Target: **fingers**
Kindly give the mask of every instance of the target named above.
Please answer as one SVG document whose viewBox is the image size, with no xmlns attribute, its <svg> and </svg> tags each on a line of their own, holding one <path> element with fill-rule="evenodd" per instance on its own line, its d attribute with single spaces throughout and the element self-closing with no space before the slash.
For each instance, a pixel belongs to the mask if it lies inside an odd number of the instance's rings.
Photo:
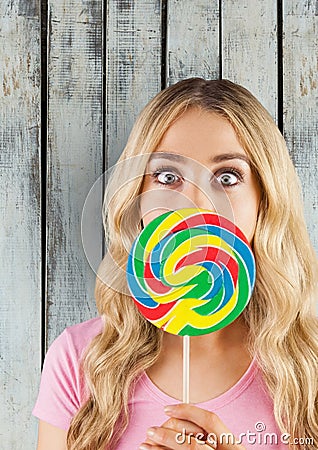
<svg viewBox="0 0 318 450">
<path fill-rule="evenodd" d="M 193 405 L 189 404 L 178 404 L 169 406 L 169 409 L 165 407 L 165 413 L 174 417 L 175 418 L 189 421 L 193 422 L 207 432 L 207 434 L 213 433 L 219 445 L 217 446 L 218 450 L 245 450 L 244 446 L 233 443 L 234 440 L 235 443 L 235 438 L 229 429 L 225 425 L 217 415 L 212 412 L 205 410 Z M 220 442 L 219 436 L 224 433 L 232 435 L 234 439 L 229 443 Z"/>
<path fill-rule="evenodd" d="M 169 428 L 159 427 L 153 427 L 147 430 L 148 437 L 147 441 L 138 448 L 141 450 L 149 449 L 153 450 L 157 448 L 159 449 L 180 450 L 210 450 L 213 448 L 217 448 L 213 444 L 210 445 L 204 441 L 204 433 L 192 433 L 187 431 L 187 435 L 184 428 L 181 433 Z"/>
<path fill-rule="evenodd" d="M 205 431 L 200 427 L 194 423 L 187 420 L 183 420 L 177 419 L 173 417 L 170 417 L 169 419 L 164 422 L 161 426 L 161 427 L 166 428 L 173 430 L 177 433 L 181 433 L 183 435 L 191 433 L 196 436 L 197 435 L 205 435 Z M 144 444 L 150 444 L 154 445 L 154 441 L 153 441 L 149 438 L 147 438 L 144 442 Z"/>
<path fill-rule="evenodd" d="M 216 447 L 219 450 L 245 450 L 245 447 L 236 443 L 236 438 L 216 414 L 193 405 L 189 404 L 178 404 L 170 406 L 170 410 L 165 408 L 166 414 L 172 416 L 170 420 L 166 421 L 161 427 L 153 427 L 147 431 L 148 437 L 146 445 L 141 445 L 140 449 L 163 450 L 163 449 L 174 450 L 209 450 Z M 225 435 L 228 439 L 224 440 Z"/>
<path fill-rule="evenodd" d="M 178 419 L 174 417 L 171 417 L 160 426 L 162 427 L 172 429 L 179 432 L 184 432 L 182 431 L 186 430 L 186 433 L 192 433 L 194 434 L 199 433 L 203 433 L 206 431 L 205 430 L 196 424 L 188 420 L 186 420 Z"/>
<path fill-rule="evenodd" d="M 200 427 L 208 432 L 213 432 L 217 434 L 221 434 L 223 432 L 230 432 L 223 422 L 219 418 L 217 415 L 212 412 L 205 410 L 193 405 L 189 404 L 176 404 L 178 405 L 169 406 L 169 410 L 165 407 L 165 413 L 179 419 L 189 420 L 196 423 Z"/>
</svg>

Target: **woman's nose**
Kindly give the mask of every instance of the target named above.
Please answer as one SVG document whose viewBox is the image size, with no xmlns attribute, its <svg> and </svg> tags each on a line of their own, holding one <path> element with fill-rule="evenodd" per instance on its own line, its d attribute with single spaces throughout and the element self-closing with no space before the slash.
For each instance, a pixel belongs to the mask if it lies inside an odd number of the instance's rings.
<svg viewBox="0 0 318 450">
<path fill-rule="evenodd" d="M 188 182 L 186 188 L 183 192 L 183 195 L 192 203 L 192 207 L 211 210 L 216 213 L 216 207 L 212 197 L 204 188 L 192 182 Z"/>
</svg>

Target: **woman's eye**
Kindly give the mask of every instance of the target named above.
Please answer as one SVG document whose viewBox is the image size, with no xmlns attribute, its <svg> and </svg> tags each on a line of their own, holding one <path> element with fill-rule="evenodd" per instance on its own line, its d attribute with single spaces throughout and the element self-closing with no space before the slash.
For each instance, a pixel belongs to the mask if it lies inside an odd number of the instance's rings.
<svg viewBox="0 0 318 450">
<path fill-rule="evenodd" d="M 154 174 L 154 176 L 159 183 L 166 185 L 170 185 L 175 183 L 176 182 L 180 181 L 180 178 L 175 174 L 171 172 L 167 171 L 165 171 L 158 173 L 158 172 Z"/>
<path fill-rule="evenodd" d="M 224 186 L 233 186 L 237 184 L 240 180 L 240 175 L 233 172 L 223 172 L 222 174 L 216 177 L 217 181 L 223 185 Z"/>
</svg>

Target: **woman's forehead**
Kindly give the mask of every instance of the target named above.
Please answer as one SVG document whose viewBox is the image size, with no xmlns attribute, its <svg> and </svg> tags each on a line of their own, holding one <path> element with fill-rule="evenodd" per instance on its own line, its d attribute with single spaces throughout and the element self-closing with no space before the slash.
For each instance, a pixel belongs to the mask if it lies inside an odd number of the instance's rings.
<svg viewBox="0 0 318 450">
<path fill-rule="evenodd" d="M 226 159 L 233 159 L 237 157 L 248 163 L 248 158 L 234 129 L 230 122 L 220 115 L 213 112 L 200 111 L 191 109 L 182 114 L 179 118 L 170 125 L 163 135 L 159 143 L 156 147 L 152 158 L 157 158 L 156 153 L 168 153 L 172 156 L 167 156 L 171 161 L 178 162 L 178 155 L 186 156 L 190 158 L 198 159 L 205 164 L 211 164 Z"/>
</svg>

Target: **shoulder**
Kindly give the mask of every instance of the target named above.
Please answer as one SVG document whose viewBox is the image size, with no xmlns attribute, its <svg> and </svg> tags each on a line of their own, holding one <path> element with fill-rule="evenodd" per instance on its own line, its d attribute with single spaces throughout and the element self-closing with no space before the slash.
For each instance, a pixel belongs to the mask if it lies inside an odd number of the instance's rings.
<svg viewBox="0 0 318 450">
<path fill-rule="evenodd" d="M 52 343 L 49 347 L 45 356 L 41 378 L 40 391 L 38 399 L 38 404 L 44 405 L 47 400 L 52 408 L 52 400 L 58 407 L 58 411 L 66 411 L 69 418 L 76 411 L 87 395 L 85 383 L 80 370 L 80 361 L 84 350 L 94 337 L 101 333 L 103 328 L 103 321 L 101 317 L 94 318 L 71 326 L 66 327 L 63 331 Z M 53 424 L 56 422 L 48 421 L 49 423 Z"/>
<path fill-rule="evenodd" d="M 85 400 L 88 398 L 89 392 L 81 372 L 79 364 L 82 352 L 94 337 L 102 332 L 103 326 L 103 321 L 100 316 L 65 328 L 63 332 L 51 343 L 45 356 L 42 372 L 38 396 L 32 412 L 34 416 L 56 427 L 67 430 L 71 420 Z"/>
<path fill-rule="evenodd" d="M 103 319 L 99 316 L 74 325 L 66 327 L 64 331 L 65 338 L 75 346 L 80 348 L 85 346 L 96 336 L 102 332 L 103 328 Z"/>
<path fill-rule="evenodd" d="M 62 333 L 53 341 L 48 350 L 48 353 L 56 350 L 60 351 L 64 349 L 72 350 L 78 357 L 91 341 L 94 337 L 101 333 L 103 329 L 103 323 L 102 318 L 99 316 L 94 318 L 66 327 Z"/>
</svg>

